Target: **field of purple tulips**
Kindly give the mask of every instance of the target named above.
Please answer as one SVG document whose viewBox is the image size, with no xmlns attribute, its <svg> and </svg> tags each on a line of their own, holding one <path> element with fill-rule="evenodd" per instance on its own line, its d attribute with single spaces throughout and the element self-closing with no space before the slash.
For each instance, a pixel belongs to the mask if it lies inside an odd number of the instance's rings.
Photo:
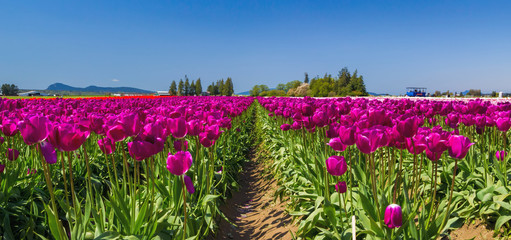
<svg viewBox="0 0 511 240">
<path fill-rule="evenodd" d="M 307 98 L 257 98 L 265 110 L 260 109 L 258 114 L 266 116 L 261 124 L 267 134 L 265 141 L 276 159 L 274 166 L 282 187 L 277 195 L 291 195 L 291 214 L 300 218 L 297 236 L 303 239 L 351 239 L 355 232 L 358 239 L 437 239 L 448 235 L 449 231 L 477 219 L 485 223 L 490 229 L 494 229 L 494 237 L 507 237 L 510 233 L 511 210 L 508 161 L 511 103 L 505 101 L 417 99 L 338 98 L 317 99 Z"/>
<path fill-rule="evenodd" d="M 219 202 L 228 197 L 231 189 L 236 189 L 236 176 L 250 146 L 250 131 L 253 111 L 250 107 L 254 99 L 239 97 L 174 97 L 170 98 L 132 98 L 76 99 L 0 100 L 2 136 L 0 145 L 2 153 L 0 171 L 0 237 L 7 239 L 202 239 L 216 229 L 216 221 L 222 214 L 218 209 Z"/>
<path fill-rule="evenodd" d="M 494 231 L 494 238 L 511 236 L 511 189 L 509 185 L 508 158 L 511 105 L 508 101 L 368 98 L 323 98 L 175 97 L 143 98 L 23 99 L 0 99 L 1 128 L 0 147 L 2 154 L 0 160 L 0 236 L 5 239 L 204 239 L 216 233 L 218 220 L 224 217 L 218 206 L 238 188 L 237 177 L 255 142 L 262 143 L 271 156 L 273 173 L 281 186 L 276 192 L 276 198 L 290 198 L 289 214 L 295 217 L 299 230 L 294 234 L 297 239 L 351 239 L 355 233 L 357 239 L 437 239 L 448 235 L 450 231 L 474 220 L 482 221 Z"/>
</svg>

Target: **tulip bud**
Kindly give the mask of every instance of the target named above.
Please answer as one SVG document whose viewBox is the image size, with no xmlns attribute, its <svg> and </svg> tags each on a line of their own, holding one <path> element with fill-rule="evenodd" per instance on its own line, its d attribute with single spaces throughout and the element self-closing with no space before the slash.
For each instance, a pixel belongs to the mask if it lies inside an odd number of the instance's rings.
<svg viewBox="0 0 511 240">
<path fill-rule="evenodd" d="M 504 160 L 507 154 L 504 150 L 500 150 L 502 151 L 496 151 L 496 156 L 497 160 L 501 161 L 505 161 Z"/>
<path fill-rule="evenodd" d="M 188 150 L 188 141 L 187 141 L 183 139 L 179 140 L 174 141 L 173 146 L 174 144 L 174 149 L 177 151 L 184 151 Z"/>
<path fill-rule="evenodd" d="M 193 161 L 191 154 L 187 151 L 186 152 L 182 151 L 178 151 L 174 156 L 170 153 L 168 154 L 167 163 L 167 168 L 172 174 L 177 175 L 182 175 L 186 173 L 192 165 Z"/>
<path fill-rule="evenodd" d="M 469 138 L 466 137 L 462 135 L 451 135 L 449 139 L 449 147 L 448 151 L 450 156 L 457 159 L 463 159 L 466 155 L 467 154 L 469 149 L 474 143 L 470 142 Z"/>
<path fill-rule="evenodd" d="M 179 139 L 185 137 L 187 133 L 187 127 L 186 120 L 182 117 L 178 117 L 180 118 L 173 119 L 169 119 L 168 124 L 168 128 L 174 137 Z"/>
<path fill-rule="evenodd" d="M 44 141 L 48 137 L 50 130 L 51 124 L 49 120 L 44 116 L 39 116 L 35 116 L 27 117 L 25 120 L 20 122 L 18 126 L 23 139 L 26 144 L 31 145 Z"/>
<path fill-rule="evenodd" d="M 12 136 L 16 135 L 18 131 L 18 127 L 15 122 L 9 119 L 5 120 L 4 120 L 2 124 L 1 129 L 5 136 Z"/>
<path fill-rule="evenodd" d="M 328 144 L 334 150 L 340 152 L 344 151 L 347 147 L 347 145 L 344 145 L 339 138 L 331 138 Z"/>
<path fill-rule="evenodd" d="M 45 141 L 40 144 L 41 146 L 41 151 L 43 156 L 48 164 L 53 164 L 57 162 L 57 155 L 54 147 L 50 142 L 46 141 Z"/>
<path fill-rule="evenodd" d="M 8 160 L 13 161 L 17 159 L 19 155 L 19 151 L 15 149 L 11 149 L 9 148 L 5 154 L 8 159 Z"/>
<path fill-rule="evenodd" d="M 510 129 L 511 125 L 511 119 L 508 117 L 499 117 L 496 121 L 496 125 L 499 131 L 506 132 Z"/>
<path fill-rule="evenodd" d="M 335 156 L 332 156 L 326 160 L 326 166 L 328 173 L 334 176 L 340 176 L 344 174 L 347 170 L 347 164 L 343 156 L 339 156 L 333 155 Z"/>
<path fill-rule="evenodd" d="M 402 210 L 400 206 L 396 204 L 392 204 L 386 207 L 384 218 L 384 223 L 390 228 L 399 228 L 402 224 Z"/>
<path fill-rule="evenodd" d="M 306 103 L 305 103 L 303 104 L 302 104 L 301 108 L 301 112 L 303 116 L 312 116 L 314 112 L 312 106 Z"/>
<path fill-rule="evenodd" d="M 341 181 L 343 182 L 338 182 L 335 186 L 335 190 L 340 193 L 345 193 L 347 190 L 347 186 L 345 181 Z"/>
<path fill-rule="evenodd" d="M 207 138 L 207 133 L 204 132 L 204 133 L 199 134 L 199 141 L 201 145 L 207 148 L 208 148 L 214 145 L 215 141 L 213 140 L 209 140 L 211 139 Z"/>
<path fill-rule="evenodd" d="M 280 126 L 281 130 L 286 131 L 290 130 L 291 126 L 292 125 L 287 124 L 283 124 Z"/>
<path fill-rule="evenodd" d="M 184 177 L 184 181 L 186 188 L 189 193 L 189 194 L 193 194 L 195 191 L 195 190 L 192 180 L 189 176 L 185 175 Z"/>
<path fill-rule="evenodd" d="M 101 151 L 106 154 L 113 154 L 111 153 L 115 152 L 116 146 L 114 142 L 109 138 L 103 138 L 105 139 L 101 139 L 97 142 L 99 146 Z"/>
</svg>

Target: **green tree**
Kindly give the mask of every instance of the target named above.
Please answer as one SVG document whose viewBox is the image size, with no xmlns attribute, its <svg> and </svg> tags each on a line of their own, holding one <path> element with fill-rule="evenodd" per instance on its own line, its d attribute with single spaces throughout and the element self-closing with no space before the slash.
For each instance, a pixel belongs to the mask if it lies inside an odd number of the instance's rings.
<svg viewBox="0 0 511 240">
<path fill-rule="evenodd" d="M 192 80 L 192 83 L 190 84 L 189 93 L 190 96 L 195 96 L 196 94 L 195 89 L 196 89 L 195 85 L 195 81 Z"/>
<path fill-rule="evenodd" d="M 363 80 L 363 76 L 358 77 L 352 77 L 350 84 L 351 93 L 352 92 L 354 92 L 358 93 L 354 95 L 360 95 L 364 96 L 368 95 L 366 90 L 365 85 Z M 354 75 L 355 76 L 355 72 Z"/>
<path fill-rule="evenodd" d="M 220 94 L 219 86 L 220 82 L 220 81 L 219 79 L 216 83 L 216 85 L 213 81 L 212 84 L 207 87 L 209 93 L 210 91 L 210 95 L 216 96 Z"/>
<path fill-rule="evenodd" d="M 196 87 L 195 91 L 198 96 L 200 96 L 202 93 L 202 87 L 200 78 L 198 78 L 195 84 L 195 89 Z"/>
<path fill-rule="evenodd" d="M 260 96 L 286 96 L 286 92 L 282 91 L 284 90 L 279 90 L 273 89 L 275 90 L 264 91 L 260 93 Z"/>
<path fill-rule="evenodd" d="M 187 96 L 191 95 L 190 94 L 190 85 L 188 77 L 185 75 L 184 91 L 184 95 Z"/>
<path fill-rule="evenodd" d="M 327 76 L 323 78 L 313 79 L 312 79 L 310 83 L 311 96 L 318 97 L 327 97 L 332 90 L 333 89 L 333 85 L 329 77 Z"/>
<path fill-rule="evenodd" d="M 229 76 L 226 81 L 224 86 L 225 92 L 226 94 L 224 95 L 228 96 L 232 96 L 234 94 L 233 83 L 231 78 Z"/>
<path fill-rule="evenodd" d="M 178 86 L 178 90 L 177 94 L 178 93 L 177 95 L 179 96 L 183 96 L 184 94 L 184 83 L 182 79 L 180 79 Z"/>
<path fill-rule="evenodd" d="M 267 91 L 269 91 L 269 87 L 266 85 L 256 85 L 252 88 L 253 89 L 249 91 L 251 97 L 252 96 L 260 96 L 261 93 Z"/>
<path fill-rule="evenodd" d="M 291 89 L 295 88 L 295 89 L 299 87 L 302 83 L 302 82 L 298 80 L 293 80 L 295 81 L 291 81 L 287 83 L 286 84 L 286 88 L 283 90 L 287 92 L 288 91 Z"/>
<path fill-rule="evenodd" d="M 217 87 L 216 92 L 217 92 L 216 96 L 217 95 L 225 96 L 226 94 L 225 84 L 224 79 L 222 79 L 217 81 Z"/>
<path fill-rule="evenodd" d="M 208 91 L 210 95 L 214 95 L 214 92 L 215 84 L 213 81 L 207 88 L 207 93 Z"/>
<path fill-rule="evenodd" d="M 348 88 L 348 84 L 350 83 L 351 79 L 351 75 L 347 67 L 343 67 L 341 71 L 339 71 L 338 78 L 336 81 L 334 88 L 334 89 L 337 94 L 338 95 L 343 96 L 347 95 L 349 91 Z"/>
<path fill-rule="evenodd" d="M 3 84 L 1 87 L 2 94 L 5 96 L 14 96 L 18 95 L 19 91 L 19 89 L 16 85 L 12 84 Z"/>
<path fill-rule="evenodd" d="M 276 90 L 285 91 L 286 91 L 286 85 L 281 83 L 276 86 Z"/>
<path fill-rule="evenodd" d="M 309 77 L 307 72 L 304 73 L 305 76 L 304 83 L 309 83 Z"/>
<path fill-rule="evenodd" d="M 173 95 L 177 95 L 177 88 L 175 80 L 173 80 L 170 86 L 169 90 L 169 94 L 175 96 Z"/>
</svg>

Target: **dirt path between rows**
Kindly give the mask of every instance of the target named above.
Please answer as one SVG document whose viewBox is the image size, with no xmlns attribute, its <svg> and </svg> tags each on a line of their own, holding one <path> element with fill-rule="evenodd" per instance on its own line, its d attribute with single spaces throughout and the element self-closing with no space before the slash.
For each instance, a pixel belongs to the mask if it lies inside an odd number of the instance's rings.
<svg viewBox="0 0 511 240">
<path fill-rule="evenodd" d="M 281 239 L 285 240 L 292 239 L 291 232 L 295 233 L 297 229 L 292 222 L 292 217 L 286 213 L 286 202 L 274 202 L 274 192 L 278 187 L 276 181 L 272 176 L 268 176 L 264 173 L 265 165 L 253 158 L 245 164 L 244 169 L 240 176 L 240 191 L 233 193 L 232 198 L 219 208 L 234 225 L 232 225 L 223 219 L 219 224 L 219 229 L 214 239 L 218 240 L 223 239 L 233 239 L 237 240 L 248 239 Z"/>
</svg>

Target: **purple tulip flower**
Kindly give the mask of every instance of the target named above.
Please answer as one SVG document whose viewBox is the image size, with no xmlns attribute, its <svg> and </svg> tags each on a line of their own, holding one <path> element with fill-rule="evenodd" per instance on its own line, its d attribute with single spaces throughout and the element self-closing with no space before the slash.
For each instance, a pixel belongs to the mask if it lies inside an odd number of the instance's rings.
<svg viewBox="0 0 511 240">
<path fill-rule="evenodd" d="M 326 161 L 326 166 L 328 173 L 334 176 L 340 176 L 344 174 L 347 170 L 347 164 L 343 156 L 337 156 L 336 155 L 329 157 Z"/>
<path fill-rule="evenodd" d="M 193 194 L 195 191 L 195 190 L 192 179 L 189 176 L 185 175 L 184 176 L 184 182 L 187 190 L 189 194 Z"/>
<path fill-rule="evenodd" d="M 507 155 L 507 153 L 503 150 L 499 151 L 496 151 L 496 156 L 497 160 L 501 161 L 505 161 L 504 160 Z"/>
<path fill-rule="evenodd" d="M 56 151 L 54 147 L 50 142 L 46 141 L 45 141 L 40 144 L 41 146 L 41 151 L 43 156 L 48 164 L 53 164 L 57 162 L 57 156 Z"/>
<path fill-rule="evenodd" d="M 51 124 L 47 117 L 38 115 L 34 115 L 36 116 L 31 116 L 20 122 L 18 126 L 23 139 L 26 144 L 31 145 L 44 141 L 48 136 L 51 128 Z"/>
<path fill-rule="evenodd" d="M 387 226 L 388 227 L 392 229 L 394 228 L 398 228 L 402 226 L 402 210 L 400 206 L 396 204 L 391 204 L 386 208 L 384 218 L 384 222 Z"/>
<path fill-rule="evenodd" d="M 187 150 L 186 152 L 182 151 L 178 151 L 174 156 L 170 153 L 168 154 L 167 163 L 167 168 L 171 173 L 175 175 L 179 175 L 179 176 L 184 174 L 188 171 L 191 166 L 193 162 L 192 156 Z"/>
<path fill-rule="evenodd" d="M 462 135 L 451 135 L 449 139 L 449 147 L 448 151 L 450 156 L 457 159 L 463 159 L 466 155 L 471 146 L 475 144 L 470 142 L 469 138 L 466 137 Z"/>
<path fill-rule="evenodd" d="M 338 182 L 335 186 L 335 190 L 340 193 L 345 193 L 347 190 L 347 185 L 345 181 L 341 181 L 343 182 Z"/>
<path fill-rule="evenodd" d="M 19 151 L 15 149 L 11 149 L 9 148 L 5 154 L 8 160 L 13 161 L 14 161 L 18 158 L 19 154 Z"/>
<path fill-rule="evenodd" d="M 97 142 L 99 147 L 102 152 L 108 155 L 113 153 L 114 151 L 115 153 L 116 146 L 114 141 L 113 141 L 109 138 L 105 138 L 98 140 L 98 142 Z"/>
</svg>

